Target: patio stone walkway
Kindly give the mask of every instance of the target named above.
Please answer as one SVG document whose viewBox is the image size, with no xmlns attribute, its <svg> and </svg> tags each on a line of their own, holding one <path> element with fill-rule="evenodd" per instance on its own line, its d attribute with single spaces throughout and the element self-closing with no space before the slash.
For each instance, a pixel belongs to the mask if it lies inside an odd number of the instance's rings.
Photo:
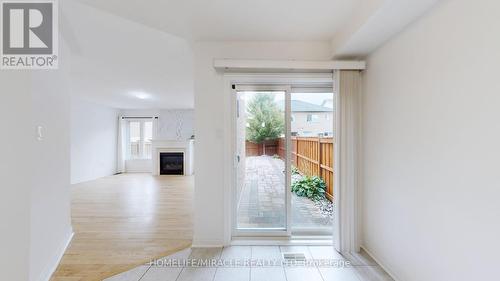
<svg viewBox="0 0 500 281">
<path fill-rule="evenodd" d="M 252 156 L 246 158 L 246 167 L 245 184 L 241 192 L 238 210 L 238 228 L 283 228 L 286 226 L 285 205 L 285 191 L 290 192 L 290 187 L 285 189 L 284 162 L 282 160 L 268 156 Z M 307 198 L 297 196 L 292 193 L 292 224 L 294 227 L 309 228 L 331 228 L 332 224 L 331 218 L 321 213 L 319 207 L 315 205 L 313 201 Z"/>
</svg>

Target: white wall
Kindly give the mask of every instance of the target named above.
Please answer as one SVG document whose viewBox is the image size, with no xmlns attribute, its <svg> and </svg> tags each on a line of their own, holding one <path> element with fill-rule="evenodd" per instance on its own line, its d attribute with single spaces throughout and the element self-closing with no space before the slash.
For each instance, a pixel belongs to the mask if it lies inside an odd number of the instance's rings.
<svg viewBox="0 0 500 281">
<path fill-rule="evenodd" d="M 30 235 L 30 195 L 32 179 L 27 173 L 37 167 L 31 162 L 34 142 L 34 129 L 32 125 L 32 115 L 29 73 L 22 71 L 9 71 L 1 70 L 0 75 L 1 94 L 0 111 L 0 148 L 2 156 L 0 162 L 0 176 L 1 182 L 0 193 L 0 280 L 25 281 L 29 279 L 29 257 Z"/>
<path fill-rule="evenodd" d="M 194 133 L 194 109 L 125 109 L 120 111 L 120 115 L 131 117 L 142 117 L 157 116 L 159 117 L 158 124 L 158 134 L 157 139 L 164 140 L 188 140 Z M 125 165 L 126 171 L 131 173 L 151 172 L 152 168 L 152 164 L 151 160 L 137 159 L 130 160 L 126 160 Z"/>
<path fill-rule="evenodd" d="M 101 177 L 112 175 L 116 173 L 117 155 L 118 110 L 113 108 L 85 101 L 77 97 L 73 96 L 71 100 L 71 184 L 97 179 Z"/>
<path fill-rule="evenodd" d="M 61 44 L 61 59 L 60 70 L 44 71 L 0 71 L 0 84 L 2 88 L 0 107 L 0 123 L 1 129 L 0 146 L 2 150 L 0 165 L 0 177 L 2 181 L 0 201 L 0 279 L 18 281 L 37 280 L 48 280 L 59 259 L 72 232 L 70 222 L 69 169 L 69 93 L 67 89 L 67 72 L 65 46 Z M 43 140 L 36 140 L 36 126 L 43 126 Z"/>
<path fill-rule="evenodd" d="M 165 140 L 185 140 L 190 138 L 194 133 L 194 109 L 128 109 L 119 111 L 121 115 L 129 117 L 140 116 L 138 117 L 159 116 L 158 133 L 158 139 Z"/>
<path fill-rule="evenodd" d="M 226 175 L 224 171 L 226 165 L 231 165 L 226 162 L 231 140 L 228 136 L 230 125 L 230 116 L 225 116 L 225 112 L 230 105 L 224 91 L 223 74 L 213 69 L 213 58 L 252 59 L 289 59 L 320 60 L 329 59 L 330 49 L 330 44 L 318 42 L 297 42 L 293 43 L 287 42 L 227 42 L 223 43 L 209 42 L 199 42 L 194 45 L 195 57 L 195 130 L 196 134 L 195 149 L 195 165 L 196 169 L 195 180 L 195 194 L 194 245 L 220 245 L 224 243 L 224 229 L 227 223 L 227 219 L 224 215 L 224 191 L 228 184 Z"/>
<path fill-rule="evenodd" d="M 58 263 L 72 234 L 70 211 L 70 100 L 68 72 L 70 58 L 64 43 L 60 41 L 60 70 L 32 72 L 32 97 L 33 119 L 31 125 L 33 129 L 37 126 L 43 126 L 43 139 L 35 142 L 33 154 L 23 160 L 32 163 L 32 169 L 24 171 L 34 179 L 31 194 L 31 224 L 30 255 L 30 281 L 48 280 Z"/>
<path fill-rule="evenodd" d="M 364 184 L 363 205 L 364 246 L 401 281 L 486 280 L 499 276 L 498 260 L 500 229 L 500 176 L 498 162 L 500 158 L 500 82 L 498 68 L 500 64 L 500 38 L 497 33 L 500 22 L 500 2 L 492 0 L 475 1 L 463 0 L 450 0 L 442 2 L 433 10 L 369 57 L 364 80 L 363 131 L 364 155 L 363 180 Z"/>
<path fill-rule="evenodd" d="M 44 127 L 44 139 L 35 143 L 35 151 L 28 161 L 33 161 L 35 168 L 31 171 L 34 181 L 31 196 L 31 215 L 30 280 L 47 280 L 57 264 L 60 255 L 64 250 L 66 244 L 72 233 L 70 217 L 70 197 L 69 176 L 70 154 L 69 147 L 70 143 L 69 134 L 69 96 L 67 91 L 55 89 L 60 81 L 56 75 L 41 73 L 36 77 L 33 106 L 35 114 L 33 128 L 40 125 Z"/>
<path fill-rule="evenodd" d="M 190 109 L 180 110 L 160 110 L 159 118 L 158 139 L 167 140 L 185 140 L 190 138 L 194 133 L 194 110 Z"/>
</svg>

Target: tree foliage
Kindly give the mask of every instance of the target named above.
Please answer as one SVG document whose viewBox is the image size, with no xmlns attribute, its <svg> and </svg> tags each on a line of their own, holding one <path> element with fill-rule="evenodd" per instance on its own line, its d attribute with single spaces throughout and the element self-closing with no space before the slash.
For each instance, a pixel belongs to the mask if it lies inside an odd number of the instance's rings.
<svg viewBox="0 0 500 281">
<path fill-rule="evenodd" d="M 247 108 L 248 119 L 247 121 L 248 125 L 246 130 L 247 134 L 247 140 L 257 143 L 261 143 L 265 141 L 280 138 L 284 132 L 284 119 L 283 112 L 278 107 L 274 100 L 274 96 L 271 94 L 261 93 L 257 93 L 250 101 Z"/>
</svg>

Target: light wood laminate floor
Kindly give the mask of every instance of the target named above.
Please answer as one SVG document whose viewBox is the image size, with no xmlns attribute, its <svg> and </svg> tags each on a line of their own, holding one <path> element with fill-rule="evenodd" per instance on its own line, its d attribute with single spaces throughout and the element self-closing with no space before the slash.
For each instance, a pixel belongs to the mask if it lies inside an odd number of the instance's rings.
<svg viewBox="0 0 500 281">
<path fill-rule="evenodd" d="M 163 176 L 155 177 L 148 174 L 122 174 L 79 184 L 72 186 L 72 200 L 71 204 L 73 228 L 75 235 L 51 281 L 100 280 L 143 264 L 153 259 L 162 257 L 190 246 L 192 237 L 192 207 L 194 183 L 194 177 L 174 176 Z"/>
</svg>

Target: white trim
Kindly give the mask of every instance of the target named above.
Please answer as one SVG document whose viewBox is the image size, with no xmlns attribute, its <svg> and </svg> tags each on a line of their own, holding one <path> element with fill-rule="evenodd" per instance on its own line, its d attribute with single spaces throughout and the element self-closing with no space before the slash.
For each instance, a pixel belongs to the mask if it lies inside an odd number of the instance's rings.
<svg viewBox="0 0 500 281">
<path fill-rule="evenodd" d="M 302 87 L 298 86 L 296 87 L 292 87 L 291 92 L 292 93 L 333 93 L 334 90 L 332 86 L 331 85 L 327 87 Z"/>
<path fill-rule="evenodd" d="M 293 237 L 281 238 L 269 238 L 247 237 L 243 237 L 237 238 L 232 240 L 230 245 L 247 246 L 332 246 L 332 240 L 327 238 L 323 239 L 320 238 L 319 240 L 317 236 L 311 237 Z"/>
<path fill-rule="evenodd" d="M 286 218 L 287 236 L 291 237 L 292 233 L 292 208 L 291 203 L 292 197 L 291 190 L 288 189 L 291 187 L 291 148 L 292 144 L 291 139 L 291 88 L 292 87 L 288 86 L 285 92 L 285 154 L 285 188 L 284 186 L 286 197 Z"/>
<path fill-rule="evenodd" d="M 339 71 L 334 71 L 333 75 L 333 79 L 334 97 L 336 106 L 335 115 L 335 125 L 334 123 L 335 134 L 334 159 L 333 159 L 335 175 L 334 180 L 334 192 L 333 196 L 335 201 L 334 208 L 334 219 L 333 240 L 333 244 L 336 251 L 340 253 L 341 247 L 341 237 L 340 233 L 341 231 L 340 216 L 339 205 L 341 194 L 339 187 L 340 182 L 339 177 L 339 167 L 340 155 L 339 151 L 340 143 L 340 139 L 342 135 L 342 131 L 340 129 L 340 119 L 341 115 L 340 110 L 341 105 L 340 101 L 339 84 Z"/>
<path fill-rule="evenodd" d="M 229 86 L 231 86 L 231 82 L 242 85 L 253 85 L 257 84 L 264 85 L 293 85 L 291 86 L 298 85 L 303 86 L 304 84 L 313 85 L 324 85 L 328 84 L 331 85 L 332 81 L 332 76 L 331 72 L 323 73 L 283 73 L 278 72 L 274 73 L 225 73 L 224 76 L 225 80 L 229 81 Z"/>
<path fill-rule="evenodd" d="M 180 141 L 157 140 L 153 140 L 151 150 L 152 155 L 151 172 L 153 176 L 160 176 L 160 153 L 183 153 L 183 175 L 188 176 L 193 175 L 193 160 L 194 140 Z"/>
<path fill-rule="evenodd" d="M 230 244 L 231 243 L 226 243 L 222 241 L 218 240 L 201 240 L 197 241 L 193 241 L 192 245 L 190 246 L 193 248 L 207 248 L 222 247 Z"/>
<path fill-rule="evenodd" d="M 390 270 L 388 268 L 382 261 L 375 256 L 374 256 L 372 252 L 368 250 L 365 246 L 361 245 L 360 248 L 364 250 L 381 268 L 395 281 L 400 281 L 401 279 L 399 278 Z"/>
<path fill-rule="evenodd" d="M 252 84 L 251 85 L 245 84 L 238 84 L 236 85 L 235 86 L 235 92 L 254 91 L 276 92 L 286 92 L 290 91 L 290 87 L 281 85 L 272 85 Z"/>
<path fill-rule="evenodd" d="M 366 68 L 366 64 L 365 61 L 313 61 L 287 60 L 252 60 L 230 59 L 214 59 L 214 68 L 225 70 L 303 70 L 307 71 L 316 70 L 362 70 Z"/>
<path fill-rule="evenodd" d="M 224 136 L 224 147 L 228 148 L 224 150 L 224 176 L 223 180 L 224 184 L 223 188 L 224 192 L 223 195 L 224 213 L 223 238 L 222 245 L 230 245 L 232 237 L 233 213 L 233 207 L 235 195 L 232 187 L 236 185 L 235 177 L 233 177 L 234 170 L 236 166 L 236 160 L 234 157 L 236 150 L 234 135 L 235 137 L 236 118 L 232 118 L 236 115 L 236 106 L 234 106 L 236 97 L 232 88 L 232 79 L 233 79 L 224 74 L 224 81 L 223 85 L 224 91 L 224 99 L 223 103 L 224 117 L 224 128 L 226 128 L 227 132 Z M 205 243 L 196 243 L 199 244 L 207 244 Z"/>
<path fill-rule="evenodd" d="M 72 240 L 74 235 L 74 231 L 71 231 L 71 233 L 67 239 L 62 243 L 60 247 L 58 247 L 56 254 L 51 260 L 48 264 L 45 270 L 41 273 L 39 278 L 38 279 L 38 280 L 43 281 L 49 281 L 59 265 L 64 255 Z"/>
<path fill-rule="evenodd" d="M 236 143 L 237 135 L 236 123 L 237 115 L 236 113 L 237 91 L 266 91 L 284 93 L 285 103 L 285 120 L 290 119 L 290 106 L 291 102 L 290 97 L 291 89 L 289 85 L 280 84 L 274 85 L 262 85 L 261 83 L 249 84 L 240 84 L 238 79 L 238 85 L 236 81 L 231 81 L 228 86 L 232 88 L 231 93 L 231 114 L 232 112 L 231 121 L 232 127 L 231 131 L 232 147 L 231 153 L 234 164 L 231 173 L 232 177 L 231 194 L 231 211 L 232 215 L 231 222 L 231 239 L 234 237 L 291 237 L 291 194 L 285 191 L 285 207 L 286 217 L 285 228 L 267 229 L 238 229 L 237 224 L 236 211 L 238 206 L 233 187 L 237 186 L 237 178 Z M 291 159 L 290 148 L 291 144 L 290 137 L 290 126 L 285 122 L 286 144 L 286 149 L 287 153 L 285 162 L 289 163 Z M 285 187 L 290 186 L 291 176 L 289 165 L 285 165 L 286 172 L 285 175 Z M 235 84 L 235 87 L 230 86 Z"/>
<path fill-rule="evenodd" d="M 234 187 L 238 185 L 237 175 L 237 171 L 239 163 L 238 159 L 234 159 L 237 153 L 237 119 L 238 114 L 237 112 L 238 108 L 237 101 L 238 103 L 237 91 L 236 87 L 232 87 L 232 81 L 228 81 L 230 82 L 225 83 L 225 88 L 231 87 L 230 96 L 231 103 L 230 105 L 231 115 L 230 119 L 231 124 L 230 131 L 231 144 L 230 151 L 231 159 L 233 164 L 230 172 L 231 178 L 231 182 L 229 187 L 230 201 L 230 212 L 231 216 L 230 221 L 228 243 L 230 243 L 232 239 L 236 232 L 237 218 L 237 214 L 236 212 L 239 201 L 236 197 L 238 195 L 234 191 Z"/>
</svg>

